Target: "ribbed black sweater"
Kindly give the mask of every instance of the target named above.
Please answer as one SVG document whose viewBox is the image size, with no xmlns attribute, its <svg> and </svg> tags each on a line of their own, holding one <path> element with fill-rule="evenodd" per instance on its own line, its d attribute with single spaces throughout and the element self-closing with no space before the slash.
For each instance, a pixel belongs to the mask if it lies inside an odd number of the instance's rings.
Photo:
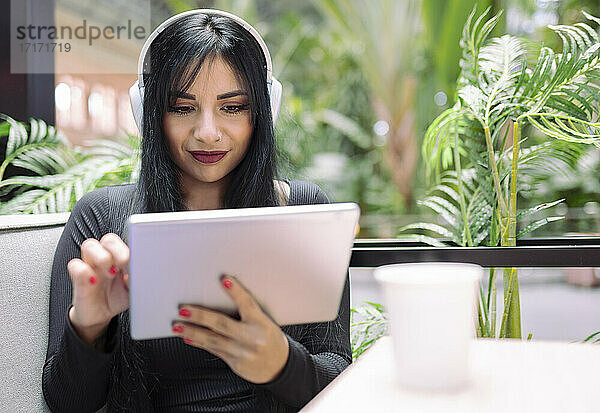
<svg viewBox="0 0 600 413">
<path fill-rule="evenodd" d="M 282 327 L 289 341 L 289 357 L 280 376 L 270 383 L 255 385 L 237 376 L 222 360 L 207 352 L 184 344 L 179 338 L 170 338 L 136 341 L 136 347 L 141 354 L 141 374 L 148 379 L 147 394 L 157 412 L 231 412 L 276 410 L 297 411 L 346 368 L 351 362 L 351 350 L 349 338 L 349 284 L 347 279 L 337 319 L 331 322 Z M 107 353 L 88 346 L 79 339 L 68 319 L 67 315 L 71 302 L 71 283 L 66 268 L 69 260 L 80 255 L 80 244 L 87 238 L 100 239 L 105 233 L 114 232 L 126 240 L 125 225 L 133 200 L 134 184 L 102 188 L 87 194 L 76 203 L 56 249 L 51 278 L 48 351 L 43 371 L 43 393 L 50 410 L 57 412 L 93 412 L 103 407 L 118 373 L 121 381 L 126 381 L 132 367 L 123 350 L 123 342 L 133 342 L 121 326 L 123 315 L 112 320 L 106 334 Z M 317 185 L 307 182 L 291 180 L 289 205 L 328 203 L 327 198 Z"/>
</svg>

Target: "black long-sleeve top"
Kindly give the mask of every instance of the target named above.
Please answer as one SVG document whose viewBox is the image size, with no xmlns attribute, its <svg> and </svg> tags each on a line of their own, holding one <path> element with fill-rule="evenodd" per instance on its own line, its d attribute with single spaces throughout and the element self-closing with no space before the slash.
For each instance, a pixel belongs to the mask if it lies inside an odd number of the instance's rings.
<svg viewBox="0 0 600 413">
<path fill-rule="evenodd" d="M 136 341 L 144 359 L 142 375 L 151 374 L 157 384 L 151 388 L 145 389 L 156 411 L 167 412 L 198 412 L 263 411 L 270 410 L 297 411 L 346 368 L 352 362 L 349 335 L 349 282 L 347 278 L 337 318 L 331 322 L 282 327 L 289 343 L 289 357 L 280 375 L 271 382 L 259 385 L 248 382 L 235 374 L 222 360 L 208 352 L 185 344 L 176 337 Z M 77 202 L 65 227 L 56 249 L 51 278 L 48 345 L 46 361 L 43 370 L 43 393 L 50 410 L 57 412 L 94 412 L 105 405 L 111 387 L 115 381 L 114 373 L 124 374 L 132 367 L 124 361 L 122 347 L 124 331 L 122 317 L 114 317 L 105 333 L 105 351 L 87 345 L 77 335 L 67 316 L 71 302 L 72 286 L 66 269 L 68 261 L 80 255 L 80 246 L 86 238 L 100 239 L 105 233 L 114 232 L 126 240 L 125 223 L 133 200 L 134 184 L 101 188 L 86 195 Z M 328 203 L 327 197 L 316 184 L 291 180 L 289 205 Z M 113 369 L 118 362 L 122 364 L 120 369 Z"/>
</svg>

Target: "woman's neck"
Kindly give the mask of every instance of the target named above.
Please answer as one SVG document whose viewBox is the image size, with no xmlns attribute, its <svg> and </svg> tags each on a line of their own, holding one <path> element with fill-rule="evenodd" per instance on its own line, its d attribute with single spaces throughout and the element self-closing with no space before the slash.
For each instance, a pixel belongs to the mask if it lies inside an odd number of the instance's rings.
<svg viewBox="0 0 600 413">
<path fill-rule="evenodd" d="M 227 177 L 226 177 L 216 182 L 200 182 L 196 181 L 192 182 L 182 182 L 182 190 L 183 204 L 187 210 L 206 210 L 223 208 L 226 189 L 227 187 Z"/>
</svg>

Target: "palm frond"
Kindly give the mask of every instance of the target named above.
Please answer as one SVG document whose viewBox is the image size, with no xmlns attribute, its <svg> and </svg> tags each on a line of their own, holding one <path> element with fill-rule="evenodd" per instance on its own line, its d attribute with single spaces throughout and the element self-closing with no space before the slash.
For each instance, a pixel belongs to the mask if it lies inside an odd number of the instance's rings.
<svg viewBox="0 0 600 413">
<path fill-rule="evenodd" d="M 73 163 L 73 157 L 67 155 L 65 149 L 68 144 L 64 136 L 53 127 L 40 120 L 30 119 L 29 133 L 23 123 L 19 122 L 4 114 L 0 114 L 0 119 L 4 120 L 3 126 L 0 130 L 5 132 L 0 137 L 7 136 L 6 152 L 5 158 L 0 166 L 0 181 L 8 165 L 12 164 L 32 171 L 39 174 L 58 173 Z"/>
<path fill-rule="evenodd" d="M 48 213 L 69 211 L 77 200 L 86 193 L 98 187 L 137 181 L 139 174 L 139 138 L 131 135 L 115 140 L 101 140 L 93 142 L 90 150 L 85 153 L 80 150 L 71 148 L 62 135 L 42 121 L 31 119 L 29 130 L 21 123 L 5 115 L 0 116 L 7 121 L 0 125 L 0 132 L 6 131 L 11 149 L 1 168 L 4 168 L 10 164 L 30 170 L 39 176 L 15 176 L 8 179 L 0 179 L 0 194 L 4 196 L 11 195 L 12 199 L 4 203 L 0 208 L 1 213 Z"/>
<path fill-rule="evenodd" d="M 479 78 L 479 51 L 485 41 L 497 23 L 501 15 L 499 13 L 487 21 L 484 21 L 491 9 L 489 6 L 473 23 L 477 8 L 475 4 L 463 28 L 463 33 L 460 41 L 460 45 L 462 49 L 462 57 L 460 62 L 461 72 L 458 82 L 459 88 L 469 83 L 476 83 Z"/>
<path fill-rule="evenodd" d="M 23 176 L 13 177 L 0 182 L 0 188 L 10 186 L 26 186 L 43 189 L 27 192 L 34 192 L 38 195 L 34 198 L 28 197 L 30 204 L 24 208 L 17 202 L 18 208 L 5 213 L 47 213 L 66 212 L 70 211 L 74 204 L 78 200 L 86 193 L 96 188 L 99 181 L 105 176 L 119 167 L 120 160 L 109 161 L 99 158 L 89 158 L 84 161 L 75 165 L 63 173 L 59 174 L 35 177 Z"/>
<path fill-rule="evenodd" d="M 556 216 L 554 217 L 550 217 L 544 218 L 534 222 L 523 229 L 517 234 L 517 238 L 520 238 L 527 234 L 532 232 L 552 222 L 553 222 L 564 219 L 566 217 L 562 216 Z"/>
<path fill-rule="evenodd" d="M 430 209 L 444 221 L 443 225 L 432 223 L 422 222 L 411 224 L 403 227 L 398 231 L 401 237 L 417 237 L 421 234 L 407 233 L 409 231 L 425 231 L 446 238 L 450 239 L 459 245 L 467 246 L 467 232 L 474 235 L 473 245 L 480 245 L 490 233 L 488 229 L 491 220 L 493 208 L 486 200 L 480 187 L 476 183 L 474 169 L 466 169 L 461 172 L 461 181 L 466 203 L 466 216 L 462 215 L 459 204 L 459 195 L 457 191 L 459 184 L 456 171 L 449 171 L 443 174 L 439 184 L 432 188 L 426 198 L 418 202 L 418 204 Z M 439 242 L 422 241 L 432 245 L 440 245 Z"/>
<path fill-rule="evenodd" d="M 0 215 L 17 214 L 22 213 L 28 209 L 35 201 L 37 199 L 45 195 L 46 191 L 42 189 L 35 189 L 33 190 L 29 190 L 16 196 L 10 200 L 4 203 L 0 203 Z"/>
<path fill-rule="evenodd" d="M 50 146 L 45 143 L 41 143 L 38 145 L 30 145 L 25 149 L 12 161 L 12 165 L 20 167 L 31 171 L 39 175 L 44 175 L 61 173 L 78 162 L 82 160 L 85 156 L 78 151 L 75 151 L 64 146 Z"/>
<path fill-rule="evenodd" d="M 521 211 L 519 213 L 517 216 L 518 219 L 522 219 L 539 212 L 553 207 L 559 204 L 564 201 L 564 199 L 560 199 L 555 201 L 538 205 Z"/>
<path fill-rule="evenodd" d="M 380 304 L 365 302 L 361 306 L 351 309 L 351 319 L 350 330 L 353 359 L 355 360 L 362 354 L 378 339 L 387 332 L 388 325 L 387 316 L 385 312 L 385 308 Z"/>
<path fill-rule="evenodd" d="M 493 121 L 503 123 L 507 109 L 518 107 L 511 104 L 519 82 L 521 81 L 522 69 L 526 64 L 526 49 L 520 39 L 507 35 L 493 39 L 481 49 L 479 63 L 482 74 L 479 83 L 480 87 L 487 97 L 486 101 L 485 112 L 480 114 L 487 126 Z"/>
<path fill-rule="evenodd" d="M 533 182 L 546 179 L 552 175 L 560 174 L 564 175 L 576 168 L 579 161 L 586 152 L 586 147 L 559 140 L 550 140 L 541 144 L 522 149 L 519 156 L 518 162 L 519 174 L 527 178 L 527 183 L 531 185 Z M 508 161 L 512 161 L 512 156 L 509 156 Z"/>
<path fill-rule="evenodd" d="M 572 116 L 565 115 L 555 112 L 547 112 L 543 113 L 529 113 L 523 115 L 531 124 L 547 136 L 570 142 L 578 143 L 593 144 L 600 147 L 600 122 L 585 121 Z"/>
<path fill-rule="evenodd" d="M 460 226 L 460 211 L 458 207 L 451 202 L 444 198 L 436 195 L 431 195 L 433 196 L 429 196 L 424 200 L 418 201 L 418 205 L 424 206 L 432 210 L 436 213 L 442 218 L 449 224 L 451 228 L 458 229 Z"/>
<path fill-rule="evenodd" d="M 467 212 L 469 219 L 470 233 L 474 234 L 473 241 L 473 245 L 476 246 L 480 245 L 486 240 L 490 233 L 490 228 L 493 215 L 493 208 L 483 195 L 482 191 L 477 191 L 469 201 Z"/>
<path fill-rule="evenodd" d="M 466 110 L 483 126 L 485 125 L 485 113 L 489 97 L 482 89 L 472 85 L 467 85 L 457 91 L 457 94 L 460 99 L 461 105 Z"/>
<path fill-rule="evenodd" d="M 561 39 L 564 47 L 561 54 L 557 55 L 548 49 L 542 49 L 536 68 L 530 80 L 531 87 L 526 92 L 532 103 L 527 111 L 518 117 L 520 121 L 527 121 L 547 136 L 572 142 L 600 145 L 600 123 L 598 123 L 598 105 L 600 101 L 596 82 L 600 74 L 600 44 L 598 35 L 595 30 L 585 23 L 578 23 L 573 26 L 550 26 Z M 592 16 L 586 15 L 590 20 L 594 20 Z"/>
<path fill-rule="evenodd" d="M 432 232 L 441 236 L 447 238 L 454 240 L 458 238 L 458 236 L 447 229 L 439 225 L 430 223 L 413 223 L 415 224 L 410 224 L 400 228 L 398 231 L 401 233 L 406 231 L 419 230 L 423 230 L 427 231 Z"/>
<path fill-rule="evenodd" d="M 450 150 L 454 145 L 451 132 L 451 128 L 455 128 L 458 134 L 459 122 L 465 116 L 461 110 L 459 104 L 445 111 L 434 120 L 428 128 L 425 134 L 422 146 L 422 155 L 425 165 L 426 174 L 428 179 L 437 182 L 441 173 L 440 166 L 442 162 L 444 151 Z"/>
</svg>

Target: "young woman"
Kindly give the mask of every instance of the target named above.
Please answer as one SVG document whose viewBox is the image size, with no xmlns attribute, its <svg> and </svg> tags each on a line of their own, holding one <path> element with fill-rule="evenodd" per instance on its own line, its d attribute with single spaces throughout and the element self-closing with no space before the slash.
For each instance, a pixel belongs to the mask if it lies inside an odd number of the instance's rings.
<svg viewBox="0 0 600 413">
<path fill-rule="evenodd" d="M 268 91 L 267 56 L 254 33 L 239 20 L 216 11 L 197 11 L 174 18 L 152 42 L 144 62 L 141 172 L 138 184 L 103 188 L 87 194 L 76 203 L 57 247 L 51 278 L 50 321 L 47 357 L 43 372 L 43 391 L 48 407 L 57 412 L 94 412 L 106 405 L 107 411 L 184 411 L 188 412 L 297 411 L 352 362 L 349 335 L 349 288 L 347 280 L 337 319 L 331 322 L 279 328 L 260 308 L 246 289 L 230 274 L 222 279 L 223 288 L 238 306 L 239 319 L 185 302 L 172 328 L 177 337 L 134 342 L 129 335 L 127 272 L 129 256 L 125 223 L 131 213 L 325 203 L 328 199 L 314 183 L 276 179 L 273 115 Z"/>
</svg>

